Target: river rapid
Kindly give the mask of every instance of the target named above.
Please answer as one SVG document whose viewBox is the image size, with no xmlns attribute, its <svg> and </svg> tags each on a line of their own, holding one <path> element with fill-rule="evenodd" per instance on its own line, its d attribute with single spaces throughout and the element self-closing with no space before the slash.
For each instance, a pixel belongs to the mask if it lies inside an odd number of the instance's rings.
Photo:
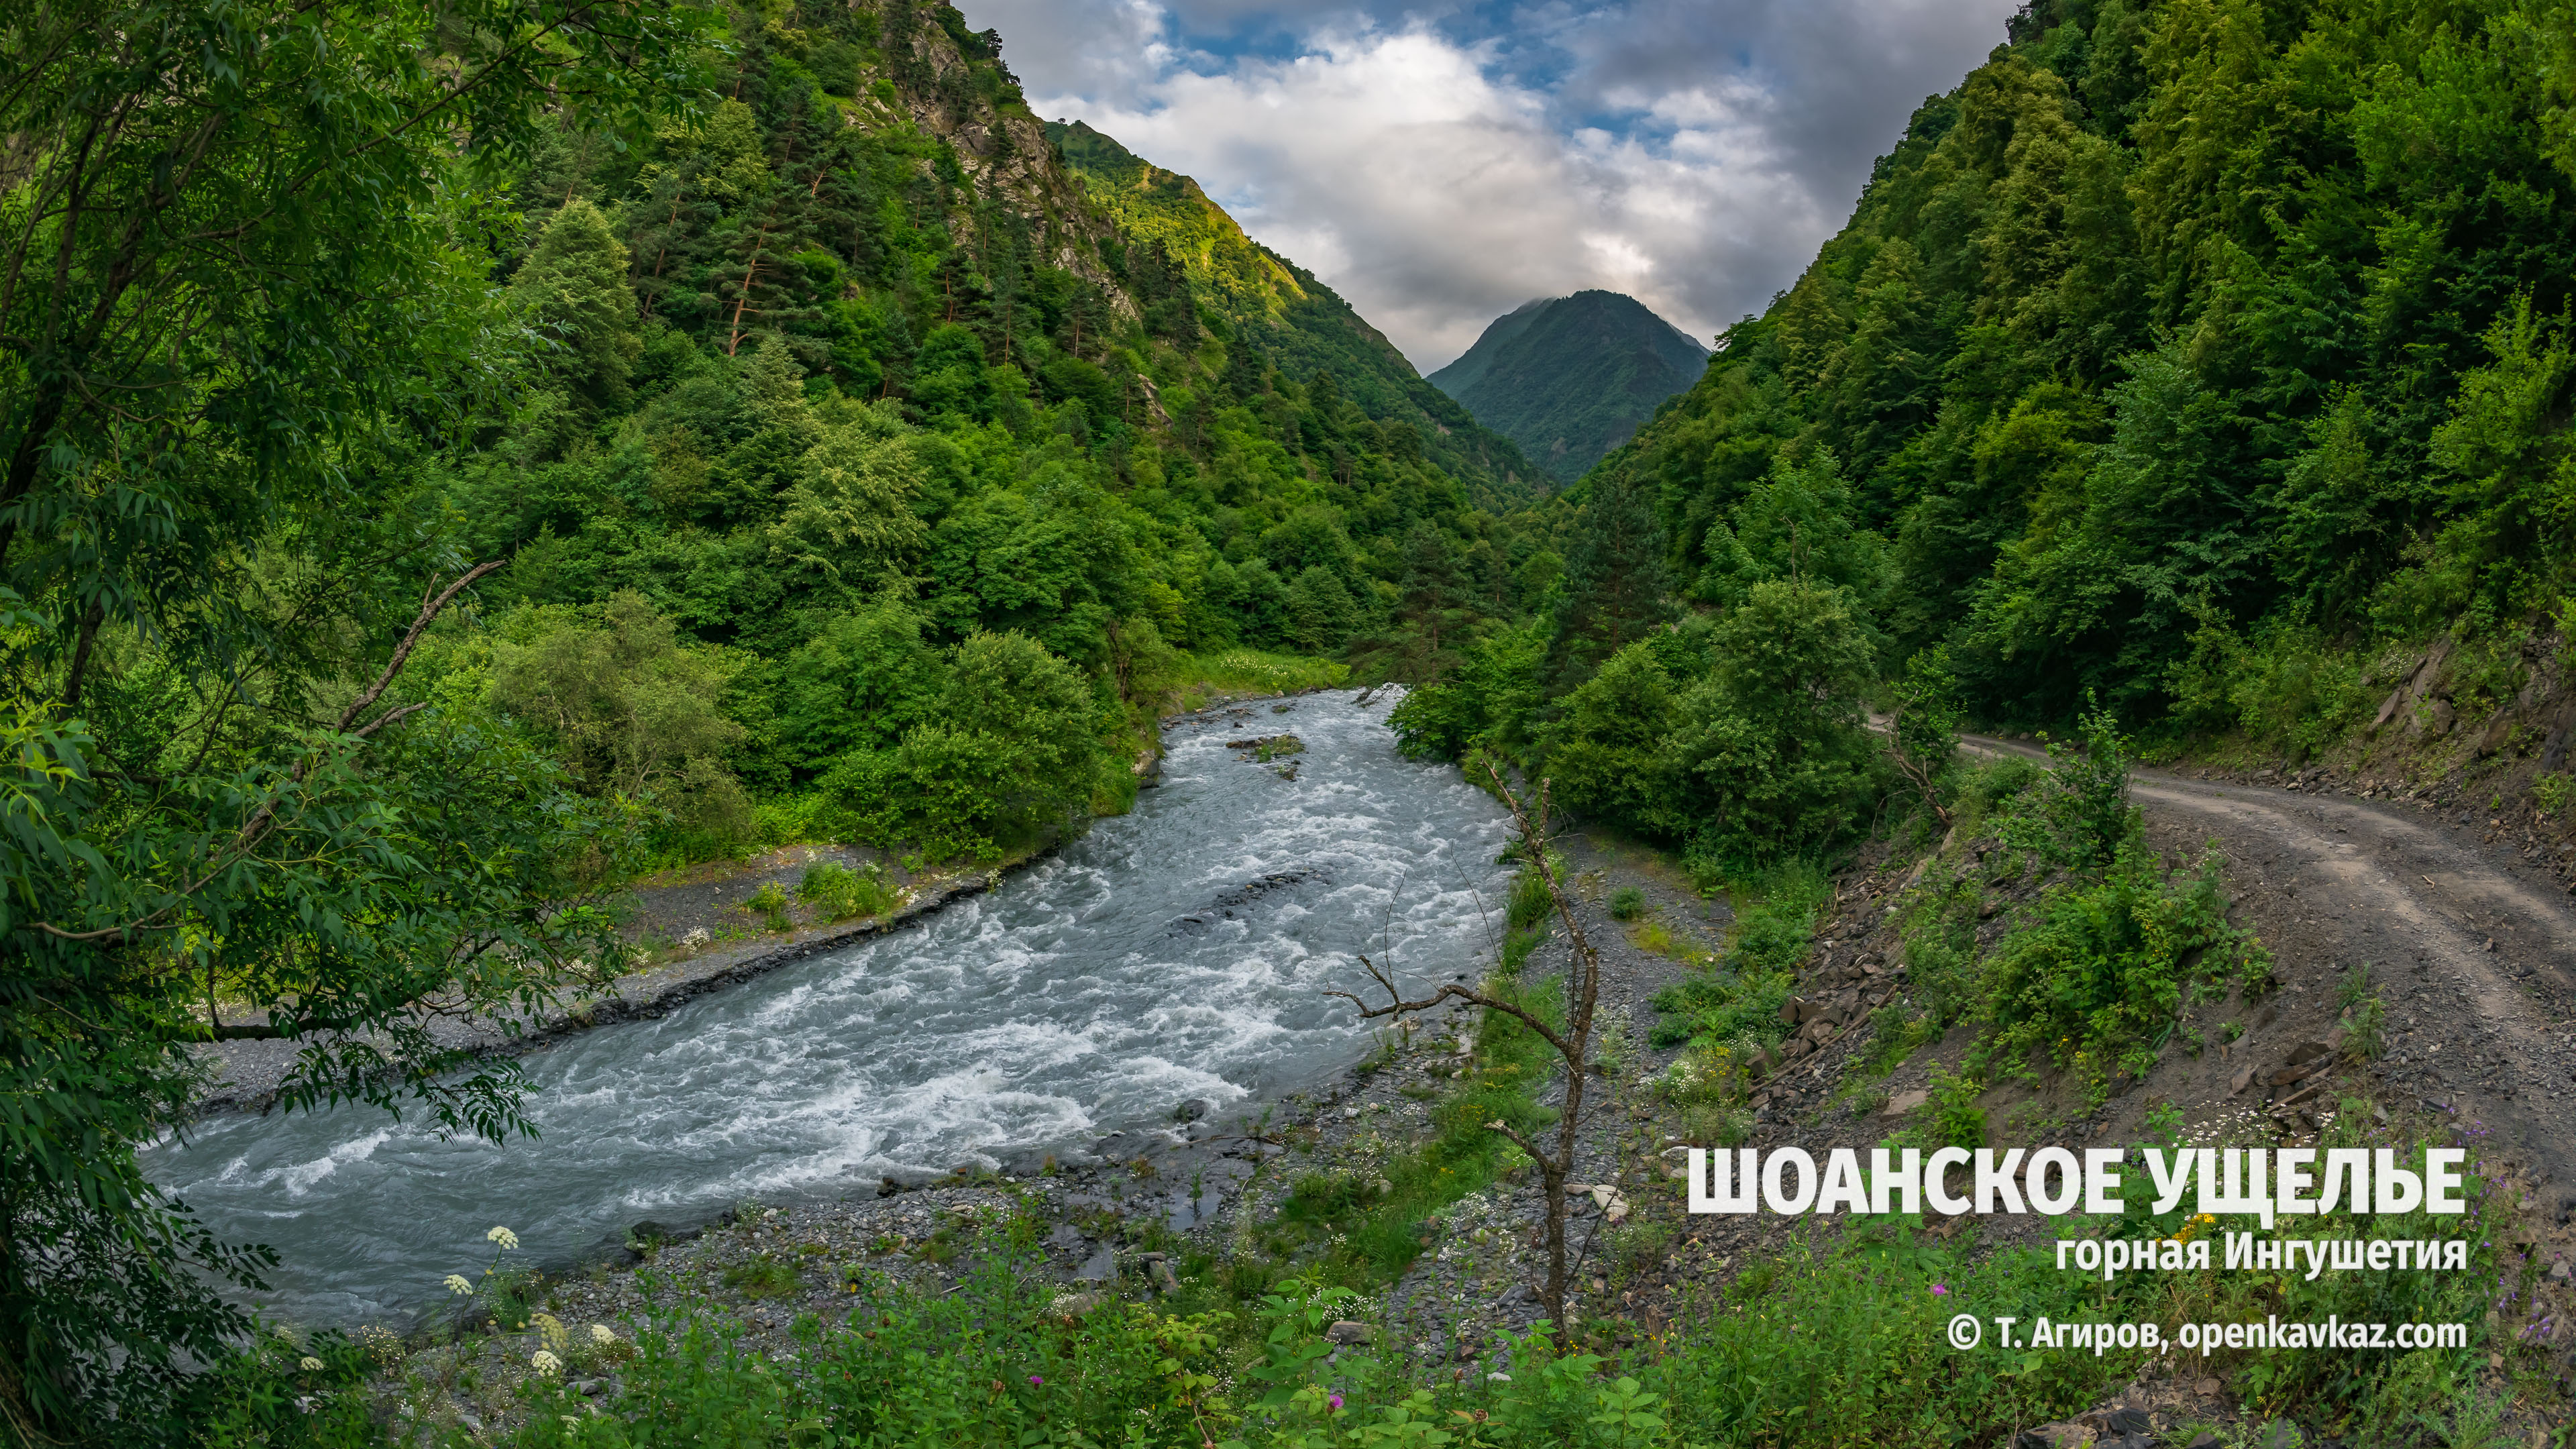
<svg viewBox="0 0 2576 1449">
<path fill-rule="evenodd" d="M 1345 1070 L 1369 1049 L 1369 1031 L 1330 989 L 1363 989 L 1359 952 L 1394 959 L 1411 987 L 1479 970 L 1501 926 L 1508 817 L 1452 768 L 1403 761 L 1376 704 L 1336 691 L 1177 724 L 1167 732 L 1163 785 L 1048 858 L 906 927 L 693 1000 L 662 1018 L 609 1025 L 565 1039 L 525 1059 L 537 1140 L 441 1139 L 424 1124 L 367 1109 L 210 1119 L 146 1154 L 146 1169 L 228 1240 L 270 1243 L 282 1256 L 264 1306 L 285 1318 L 353 1323 L 421 1308 L 451 1271 L 473 1276 L 493 1254 L 484 1232 L 503 1224 L 518 1233 L 523 1259 L 563 1261 L 640 1219 L 685 1223 L 749 1197 L 772 1202 L 874 1191 L 877 1181 L 1077 1152 L 1110 1130 L 1170 1122 L 1176 1105 L 1201 1098 L 1227 1117 Z M 1284 730 L 1305 741 L 1292 778 L 1227 743 Z"/>
</svg>

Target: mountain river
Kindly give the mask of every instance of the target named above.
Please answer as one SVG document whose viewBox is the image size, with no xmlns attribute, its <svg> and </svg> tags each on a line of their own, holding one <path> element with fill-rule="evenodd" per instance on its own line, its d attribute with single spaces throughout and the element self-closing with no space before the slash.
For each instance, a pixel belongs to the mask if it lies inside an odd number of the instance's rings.
<svg viewBox="0 0 2576 1449">
<path fill-rule="evenodd" d="M 1082 1147 L 1112 1129 L 1171 1123 L 1174 1106 L 1199 1097 L 1225 1115 L 1315 1083 L 1363 1056 L 1371 1039 L 1349 1003 L 1322 993 L 1365 984 L 1357 954 L 1390 955 L 1413 986 L 1475 969 L 1501 925 L 1507 816 L 1452 768 L 1403 761 L 1383 720 L 1388 702 L 1336 691 L 1172 727 L 1162 785 L 1050 857 L 910 925 L 692 1000 L 664 1016 L 581 1032 L 525 1059 L 537 1140 L 442 1139 L 422 1123 L 365 1108 L 209 1119 L 147 1154 L 146 1168 L 228 1239 L 271 1243 L 282 1254 L 268 1311 L 301 1320 L 355 1322 L 424 1306 L 450 1271 L 473 1275 L 491 1255 L 486 1228 L 511 1226 L 528 1261 L 562 1260 L 639 1219 L 686 1222 L 748 1197 L 774 1202 L 872 1190 L 883 1174 L 916 1175 Z M 1292 779 L 1227 743 L 1282 730 L 1305 741 Z"/>
</svg>

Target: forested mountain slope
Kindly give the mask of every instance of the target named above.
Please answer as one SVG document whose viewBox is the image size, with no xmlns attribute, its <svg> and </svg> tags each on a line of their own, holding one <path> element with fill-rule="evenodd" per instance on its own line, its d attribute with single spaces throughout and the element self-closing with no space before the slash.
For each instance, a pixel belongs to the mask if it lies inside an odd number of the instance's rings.
<svg viewBox="0 0 2576 1449">
<path fill-rule="evenodd" d="M 1250 242 L 1188 179 L 1157 172 L 1088 128 L 1045 127 L 1029 114 L 992 33 L 973 34 L 947 6 L 885 0 L 738 22 L 707 106 L 624 153 L 564 132 L 518 184 L 525 249 L 502 256 L 512 294 L 553 351 L 530 403 L 452 477 L 481 552 L 517 558 L 500 589 L 532 606 L 586 608 L 633 595 L 726 681 L 696 774 L 720 794 L 729 775 L 770 794 L 822 789 L 838 833 L 989 840 L 995 821 L 950 828 L 918 813 L 991 765 L 945 746 L 941 653 L 985 631 L 1026 637 L 1065 667 L 1064 709 L 1095 684 L 1114 715 L 1170 647 L 1357 648 L 1419 674 L 1476 614 L 1524 607 L 1510 569 L 1534 551 L 1487 512 L 1530 496 L 1528 464 L 1434 389 L 1328 288 Z M 1073 809 L 1097 784 L 1089 745 L 1013 795 Z M 984 751 L 1019 759 L 1021 731 L 986 721 Z"/>
<path fill-rule="evenodd" d="M 1540 479 L 1515 447 L 1421 377 L 1388 340 L 1310 273 L 1252 240 L 1191 178 L 1153 166 L 1084 122 L 1047 125 L 1070 167 L 1087 182 L 1087 195 L 1106 209 L 1126 235 L 1162 245 L 1188 271 L 1201 304 L 1213 308 L 1248 346 L 1242 351 L 1302 380 L 1324 370 L 1374 418 L 1407 420 L 1424 436 L 1426 453 L 1444 468 L 1472 481 L 1481 504 L 1501 510 L 1531 502 Z"/>
<path fill-rule="evenodd" d="M 442 1045 L 424 1013 L 529 1018 L 600 986 L 624 955 L 612 903 L 638 870 L 804 839 L 989 861 L 1127 799 L 1169 689 L 1213 673 L 1276 685 L 1362 668 L 1427 677 L 1490 623 L 1544 610 L 1561 571 L 1543 520 L 1479 508 L 1524 496 L 1528 465 L 1420 380 L 1330 293 L 1278 261 L 1280 315 L 1248 315 L 1140 217 L 1094 203 L 1023 101 L 993 35 L 924 0 L 668 10 L 615 0 L 465 0 L 430 11 L 328 0 L 257 18 L 196 2 L 30 12 L 6 61 L 10 282 L 0 294 L 0 599 L 12 831 L 0 845 L 0 1063 L 18 1112 L 1 1156 L 0 1419 L 52 1441 L 162 1422 L 246 1325 L 197 1271 L 242 1282 L 260 1261 L 204 1237 L 144 1180 L 135 1153 L 189 1110 L 194 1045 L 258 1037 L 294 1044 L 284 1105 L 410 1100 L 450 1128 L 498 1137 L 523 1127 L 511 1067 Z"/>
<path fill-rule="evenodd" d="M 1678 587 L 1693 602 L 1722 606 L 1783 559 L 1763 557 L 1780 518 L 1804 517 L 1811 563 L 1884 628 L 1889 662 L 1941 646 L 1973 706 L 1999 721 L 2061 720 L 2092 690 L 2128 717 L 2316 744 L 2377 700 L 2372 650 L 2453 626 L 2503 649 L 2560 604 L 2576 549 L 2566 508 L 2569 306 L 2576 293 L 2576 149 L 2570 149 L 2571 36 L 2563 8 L 2492 0 L 2456 5 L 2039 0 L 2014 21 L 2011 42 L 1951 93 L 1928 100 L 1874 174 L 1850 222 L 1771 309 L 1730 330 L 1707 377 L 1596 475 L 1595 484 L 1644 488 L 1669 536 Z"/>
<path fill-rule="evenodd" d="M 2388 768 L 2439 772 L 2491 756 L 2561 794 L 2575 702 L 2550 693 L 2576 566 L 2576 455 L 2568 434 L 2576 289 L 2576 35 L 2565 7 L 2500 0 L 2440 7 L 2249 0 L 2035 0 L 1987 63 L 1919 109 L 1841 231 L 1766 312 L 1729 329 L 1703 377 L 1568 493 L 1570 605 L 1544 637 L 1501 636 L 1405 708 L 1415 747 L 1437 755 L 1490 747 L 1552 771 L 1575 806 L 1737 862 L 1823 848 L 1870 815 L 1890 780 L 1860 728 L 1863 706 L 2061 730 L 2092 702 L 2167 749 L 2223 737 L 2254 753 L 2416 752 Z"/>
<path fill-rule="evenodd" d="M 1427 379 L 1489 425 L 1516 441 L 1555 477 L 1574 482 L 1612 448 L 1627 440 L 1664 400 L 1697 380 L 1709 351 L 1634 299 L 1618 293 L 1587 289 L 1567 297 L 1538 299 L 1495 320 L 1466 353 Z"/>
</svg>

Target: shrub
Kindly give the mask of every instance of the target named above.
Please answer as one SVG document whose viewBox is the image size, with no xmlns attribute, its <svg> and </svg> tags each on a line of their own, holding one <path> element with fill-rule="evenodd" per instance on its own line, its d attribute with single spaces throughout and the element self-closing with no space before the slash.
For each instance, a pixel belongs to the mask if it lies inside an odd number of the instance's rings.
<svg viewBox="0 0 2576 1449">
<path fill-rule="evenodd" d="M 2128 777 L 2133 757 L 2130 744 L 2108 712 L 2096 708 L 2080 717 L 2080 747 L 2057 741 L 2046 745 L 2052 765 L 2042 786 L 2021 791 L 1999 824 L 2004 843 L 2033 853 L 2054 864 L 2084 868 L 2106 867 L 2124 844 L 2138 837 L 2143 816 L 2127 802 Z"/>
<path fill-rule="evenodd" d="M 819 912 L 826 921 L 882 916 L 900 906 L 900 895 L 885 881 L 883 867 L 872 863 L 863 874 L 827 861 L 807 868 L 798 888 L 798 897 Z"/>
<path fill-rule="evenodd" d="M 935 720 L 916 725 L 891 750 L 855 750 L 838 760 L 819 782 L 867 839 L 882 845 L 912 844 L 926 856 L 991 858 L 999 853 L 999 840 L 1049 827 L 1087 808 L 1100 773 L 1098 723 L 1089 686 L 1073 668 L 1022 633 L 978 633 L 958 647 Z"/>
<path fill-rule="evenodd" d="M 2576 804 L 2576 777 L 2564 772 L 2548 772 L 2537 775 L 2531 784 L 2535 802 L 2544 814 L 2555 816 L 2566 813 L 2571 804 Z"/>
<path fill-rule="evenodd" d="M 637 592 L 621 591 L 596 609 L 528 608 L 505 620 L 492 654 L 492 699 L 495 704 L 536 731 L 592 795 L 650 801 L 684 858 L 723 855 L 749 838 L 752 807 L 722 757 L 745 737 L 743 728 L 721 714 L 719 706 L 741 664 L 732 652 L 681 640 L 673 624 Z"/>
<path fill-rule="evenodd" d="M 1632 920 L 1644 913 L 1646 907 L 1642 890 L 1636 887 L 1624 887 L 1613 893 L 1609 902 L 1609 911 L 1613 918 L 1622 921 Z"/>
<path fill-rule="evenodd" d="M 1972 1076 L 1951 1073 L 1936 1065 L 1930 1072 L 1928 1129 L 1932 1147 L 1980 1148 L 1986 1144 L 1986 1114 L 1977 1101 L 1983 1090 L 1983 1083 Z"/>
<path fill-rule="evenodd" d="M 1865 727 L 1862 697 L 1875 681 L 1875 653 L 1866 629 L 1844 594 L 1794 578 L 1757 583 L 1713 632 L 1711 672 L 1679 696 L 1665 770 L 1688 784 L 1689 856 L 1704 867 L 1738 872 L 1831 847 L 1860 825 L 1878 788 L 1880 747 Z"/>
<path fill-rule="evenodd" d="M 791 929 L 794 923 L 788 894 L 780 884 L 773 880 L 762 884 L 745 902 L 746 909 L 762 917 L 768 929 L 781 932 Z"/>
<path fill-rule="evenodd" d="M 2115 1072 L 2144 1075 L 2189 986 L 2197 982 L 2254 981 L 2269 973 L 2271 959 L 2258 942 L 2225 921 L 2227 903 L 2218 857 L 2206 854 L 2191 874 L 2166 877 L 2142 841 L 2122 843 L 2099 882 L 2054 888 L 2040 900 L 2033 921 L 1998 942 L 1984 970 L 1990 1036 L 1977 1046 L 1978 1058 L 2011 1075 L 2032 1077 L 2031 1057 L 2041 1056 L 2081 1079 L 2096 1104 L 2104 1098 Z"/>
</svg>

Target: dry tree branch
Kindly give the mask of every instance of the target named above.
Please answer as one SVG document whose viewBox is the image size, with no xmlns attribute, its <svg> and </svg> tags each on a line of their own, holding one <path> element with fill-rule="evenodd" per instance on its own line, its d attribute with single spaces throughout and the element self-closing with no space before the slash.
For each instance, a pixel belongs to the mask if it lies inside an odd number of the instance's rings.
<svg viewBox="0 0 2576 1449">
<path fill-rule="evenodd" d="M 249 854 L 272 826 L 281 794 L 268 797 L 245 821 L 221 855 L 194 882 L 183 887 L 152 912 L 119 925 L 78 932 L 67 931 L 47 921 L 33 922 L 33 928 L 62 941 L 81 943 L 125 937 L 139 930 L 168 928 L 170 916 L 220 874 Z M 421 610 L 379 675 L 341 714 L 334 734 L 361 739 L 423 707 L 418 703 L 394 707 L 353 732 L 349 726 L 369 707 L 375 703 L 403 668 L 420 637 L 462 589 L 503 566 L 506 560 L 494 560 L 474 567 L 441 592 L 436 590 L 435 579 L 425 592 Z M 310 755 L 289 770 L 287 785 L 301 783 L 315 761 Z"/>
<path fill-rule="evenodd" d="M 1567 1333 L 1566 1293 L 1568 1285 L 1566 1185 L 1574 1170 L 1592 1024 L 1598 995 L 1600 963 L 1547 854 L 1548 782 L 1541 780 L 1535 817 L 1489 759 L 1485 766 L 1511 813 L 1531 869 L 1535 869 L 1569 941 L 1568 1025 L 1561 1029 L 1513 999 L 1449 981 L 1423 998 L 1407 1000 L 1387 969 L 1366 955 L 1360 958 L 1387 1002 L 1373 1007 L 1352 992 L 1326 992 L 1352 1002 L 1363 1020 L 1426 1010 L 1445 1000 L 1464 1001 L 1518 1020 L 1557 1052 L 1566 1071 L 1565 1097 L 1554 1150 L 1542 1150 L 1537 1141 L 1500 1119 L 1484 1124 L 1526 1154 L 1539 1171 L 1547 1209 L 1546 1232 L 1550 1259 L 1545 1301 L 1550 1321 L 1560 1335 Z"/>
</svg>

